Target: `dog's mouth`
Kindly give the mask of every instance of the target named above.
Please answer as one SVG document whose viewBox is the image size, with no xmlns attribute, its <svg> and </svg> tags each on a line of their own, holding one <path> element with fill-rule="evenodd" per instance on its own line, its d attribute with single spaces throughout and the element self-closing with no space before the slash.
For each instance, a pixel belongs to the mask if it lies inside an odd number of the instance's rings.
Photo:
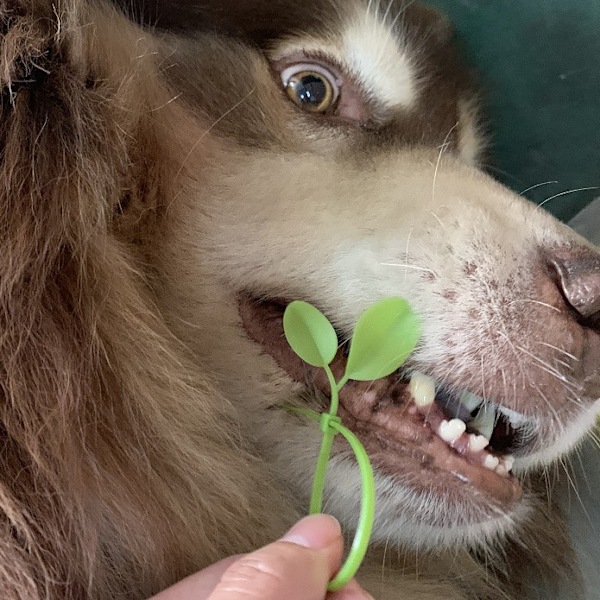
<svg viewBox="0 0 600 600">
<path fill-rule="evenodd" d="M 340 415 L 345 423 L 362 441 L 378 471 L 419 492 L 441 496 L 459 503 L 469 500 L 472 505 L 474 495 L 495 510 L 509 511 L 522 495 L 521 485 L 511 473 L 515 455 L 525 454 L 536 429 L 535 421 L 465 390 L 436 384 L 434 379 L 419 371 L 404 375 L 397 373 L 376 382 L 349 382 L 340 392 Z M 309 404 L 319 403 L 319 410 L 324 410 L 329 392 L 329 384 L 325 373 L 302 362 L 288 346 L 283 333 L 283 314 L 287 303 L 283 301 L 258 301 L 244 294 L 238 301 L 243 325 L 251 339 L 262 347 L 293 380 L 304 384 L 309 392 Z M 342 345 L 331 366 L 336 378 L 341 378 L 345 367 L 346 350 Z M 341 444 L 338 452 L 345 452 Z"/>
</svg>

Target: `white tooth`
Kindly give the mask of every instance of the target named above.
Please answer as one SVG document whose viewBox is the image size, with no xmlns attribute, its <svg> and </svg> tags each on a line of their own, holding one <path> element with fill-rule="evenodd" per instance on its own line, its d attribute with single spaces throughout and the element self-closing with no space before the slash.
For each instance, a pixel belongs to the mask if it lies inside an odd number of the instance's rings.
<svg viewBox="0 0 600 600">
<path fill-rule="evenodd" d="M 515 411 L 509 409 L 502 406 L 497 406 L 497 411 L 501 413 L 509 422 L 513 428 L 517 429 L 527 424 L 531 420 Z"/>
<path fill-rule="evenodd" d="M 507 456 L 504 458 L 504 462 L 507 472 L 511 472 L 513 468 L 515 460 L 513 456 Z"/>
<path fill-rule="evenodd" d="M 498 475 L 505 476 L 505 478 L 508 474 L 508 471 L 504 465 L 503 464 L 499 464 L 496 468 L 495 471 Z"/>
<path fill-rule="evenodd" d="M 443 420 L 438 429 L 438 434 L 442 439 L 448 443 L 456 441 L 466 432 L 466 425 L 461 419 L 453 419 L 450 421 Z"/>
<path fill-rule="evenodd" d="M 421 373 L 416 373 L 412 375 L 410 383 L 410 391 L 416 405 L 422 408 L 431 406 L 435 399 L 435 380 L 432 378 Z"/>
<path fill-rule="evenodd" d="M 484 462 L 484 467 L 485 467 L 491 470 L 495 470 L 498 466 L 500 462 L 498 458 L 490 454 L 488 454 L 485 459 Z"/>
<path fill-rule="evenodd" d="M 469 439 L 469 449 L 474 452 L 478 452 L 484 450 L 489 444 L 489 440 L 485 436 L 481 435 L 470 434 Z"/>
<path fill-rule="evenodd" d="M 461 404 L 467 408 L 471 413 L 485 401 L 480 397 L 468 391 L 464 391 L 461 396 L 460 399 Z"/>
<path fill-rule="evenodd" d="M 486 405 L 481 408 L 473 420 L 468 423 L 470 427 L 488 439 L 491 439 L 495 424 L 495 412 L 493 407 Z"/>
</svg>

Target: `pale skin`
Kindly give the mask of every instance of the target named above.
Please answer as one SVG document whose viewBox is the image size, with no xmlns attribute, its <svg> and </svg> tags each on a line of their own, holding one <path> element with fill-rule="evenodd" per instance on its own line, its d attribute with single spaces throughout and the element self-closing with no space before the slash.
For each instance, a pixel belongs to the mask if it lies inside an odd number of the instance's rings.
<svg viewBox="0 0 600 600">
<path fill-rule="evenodd" d="M 288 600 L 374 600 L 354 580 L 340 592 L 327 594 L 327 585 L 341 565 L 343 550 L 343 541 L 339 524 L 334 518 L 324 515 L 317 515 L 303 519 L 279 540 L 252 553 L 228 558 L 193 575 L 155 596 L 151 600 L 280 600 L 284 598 Z"/>
</svg>

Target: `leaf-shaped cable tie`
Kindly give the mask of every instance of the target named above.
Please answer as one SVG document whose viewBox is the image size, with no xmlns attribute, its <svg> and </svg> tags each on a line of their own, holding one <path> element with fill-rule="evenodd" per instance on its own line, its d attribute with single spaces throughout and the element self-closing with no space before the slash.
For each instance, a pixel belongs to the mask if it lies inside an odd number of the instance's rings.
<svg viewBox="0 0 600 600">
<path fill-rule="evenodd" d="M 284 407 L 289 411 L 320 422 L 323 438 L 317 461 L 310 502 L 310 514 L 321 513 L 327 467 L 335 435 L 340 434 L 346 439 L 354 452 L 362 479 L 362 494 L 360 515 L 355 537 L 347 559 L 328 587 L 328 591 L 338 591 L 347 585 L 357 572 L 367 551 L 372 530 L 375 510 L 375 486 L 372 466 L 363 445 L 353 433 L 342 424 L 342 419 L 337 415 L 340 389 L 351 379 L 362 381 L 386 377 L 400 367 L 415 347 L 420 333 L 419 322 L 406 301 L 400 298 L 389 298 L 372 306 L 362 315 L 357 323 L 344 376 L 336 383 L 330 364 L 335 357 L 338 347 L 337 336 L 333 327 L 322 313 L 308 303 L 296 301 L 287 306 L 283 320 L 285 336 L 295 353 L 307 363 L 324 369 L 327 375 L 331 392 L 331 404 L 329 412 L 320 414 L 308 409 L 291 406 Z"/>
</svg>

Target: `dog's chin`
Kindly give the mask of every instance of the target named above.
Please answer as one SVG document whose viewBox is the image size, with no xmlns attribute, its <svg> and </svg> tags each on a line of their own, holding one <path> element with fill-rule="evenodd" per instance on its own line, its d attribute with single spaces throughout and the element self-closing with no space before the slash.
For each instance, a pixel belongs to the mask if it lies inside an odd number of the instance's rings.
<svg viewBox="0 0 600 600">
<path fill-rule="evenodd" d="M 409 377 L 397 374 L 375 382 L 350 382 L 342 390 L 340 397 L 340 415 L 343 421 L 359 438 L 367 450 L 375 469 L 378 488 L 378 503 L 382 537 L 391 537 L 426 540 L 434 544 L 479 543 L 509 529 L 529 511 L 520 481 L 511 472 L 515 460 L 526 462 L 539 445 L 538 432 L 542 430 L 539 419 L 525 417 L 500 405 L 495 405 L 463 390 L 438 386 L 424 374 L 412 373 Z M 282 322 L 286 301 L 260 301 L 242 294 L 239 298 L 239 310 L 245 331 L 292 379 L 305 385 L 304 402 L 313 409 L 322 410 L 326 407 L 329 388 L 325 373 L 304 364 L 292 351 L 285 340 Z M 330 507 L 341 512 L 343 521 L 355 522 L 360 496 L 360 483 L 351 453 L 341 440 L 335 444 L 330 474 Z M 333 373 L 340 379 L 345 367 L 345 351 L 341 348 L 332 364 Z"/>
</svg>

